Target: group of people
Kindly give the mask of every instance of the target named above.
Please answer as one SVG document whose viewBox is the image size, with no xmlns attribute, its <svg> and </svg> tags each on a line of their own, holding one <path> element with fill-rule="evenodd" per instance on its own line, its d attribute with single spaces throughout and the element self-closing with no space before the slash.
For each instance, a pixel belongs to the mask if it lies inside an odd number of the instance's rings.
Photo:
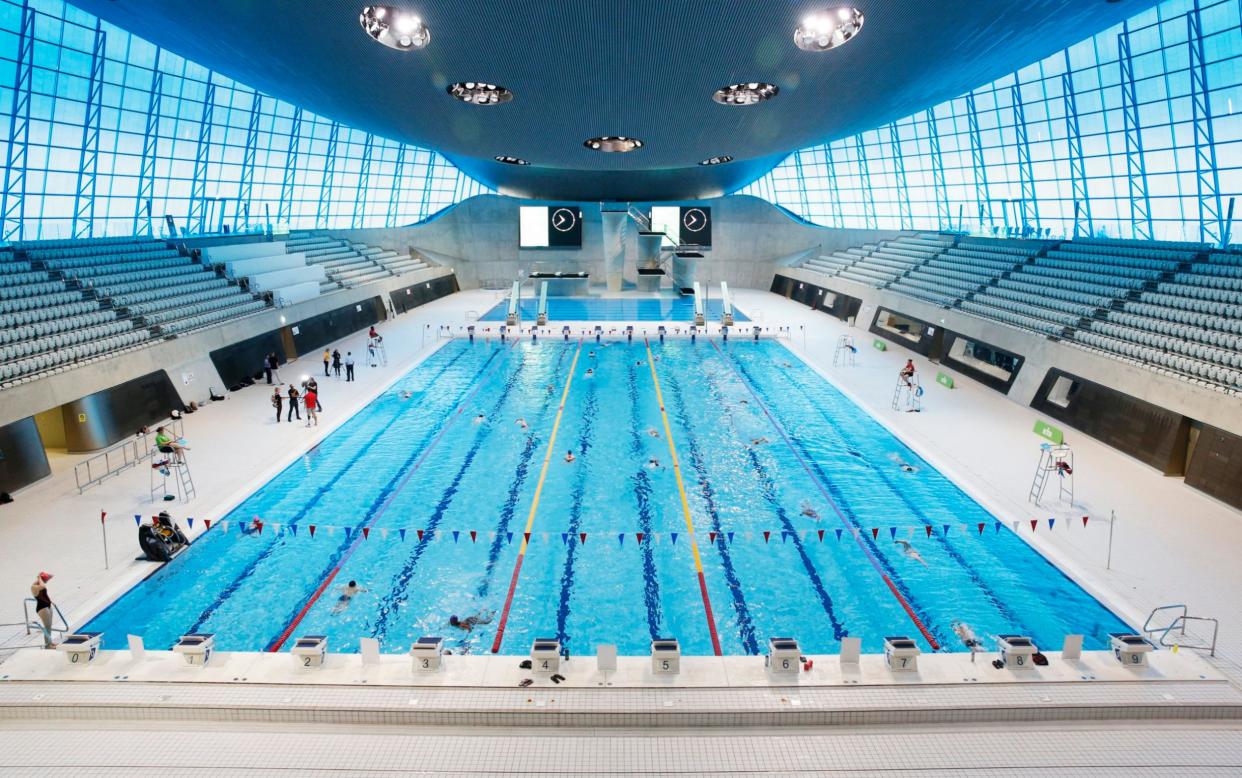
<svg viewBox="0 0 1242 778">
<path fill-rule="evenodd" d="M 319 398 L 319 392 L 317 383 L 313 376 L 302 383 L 302 388 L 300 392 L 294 384 L 289 384 L 287 389 L 288 409 L 285 421 L 291 423 L 295 416 L 298 420 L 302 419 L 299 404 L 305 409 L 307 415 L 306 422 L 307 427 L 318 424 L 318 413 L 323 411 Z M 271 400 L 272 405 L 275 409 L 276 422 L 280 423 L 286 395 L 282 392 L 282 388 L 278 385 L 274 390 Z"/>
<path fill-rule="evenodd" d="M 355 362 L 351 352 L 347 351 L 343 358 L 339 349 L 331 349 L 325 348 L 323 355 L 324 373 L 325 377 L 332 377 L 333 373 L 337 379 L 341 377 L 342 365 L 345 369 L 345 381 L 350 382 L 354 381 L 354 372 Z"/>
<path fill-rule="evenodd" d="M 319 388 L 314 376 L 301 382 L 301 389 L 291 383 L 286 390 L 279 374 L 280 359 L 274 351 L 264 357 L 264 369 L 268 385 L 276 384 L 271 399 L 277 423 L 281 422 L 283 414 L 287 423 L 295 419 L 302 420 L 302 410 L 306 411 L 306 427 L 318 425 L 318 413 L 323 411 L 319 396 Z M 355 378 L 355 360 L 351 351 L 346 351 L 343 356 L 339 349 L 325 348 L 322 355 L 325 377 L 341 378 L 343 367 L 346 382 L 353 382 Z M 382 337 L 373 325 L 368 332 L 368 362 L 374 367 L 382 356 L 386 364 L 386 358 L 383 354 Z"/>
</svg>

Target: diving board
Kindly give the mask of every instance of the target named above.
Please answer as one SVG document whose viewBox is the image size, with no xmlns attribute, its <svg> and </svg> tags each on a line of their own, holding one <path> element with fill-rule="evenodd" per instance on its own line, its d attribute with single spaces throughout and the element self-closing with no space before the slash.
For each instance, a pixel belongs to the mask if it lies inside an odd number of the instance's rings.
<svg viewBox="0 0 1242 778">
<path fill-rule="evenodd" d="M 506 326 L 514 326 L 518 325 L 520 318 L 520 311 L 519 307 L 520 299 L 521 281 L 514 281 L 512 288 L 506 319 Z"/>
<path fill-rule="evenodd" d="M 734 317 L 730 294 L 728 289 L 727 282 L 721 281 L 722 308 L 722 325 L 727 326 L 734 326 Z"/>
<path fill-rule="evenodd" d="M 547 281 L 543 281 L 540 286 L 540 292 L 537 313 L 537 325 L 542 326 L 546 325 L 548 320 L 548 307 L 547 298 L 549 285 Z"/>
<path fill-rule="evenodd" d="M 694 326 L 705 326 L 706 322 L 705 315 L 705 304 L 700 283 L 696 281 L 693 285 L 694 293 Z"/>
</svg>

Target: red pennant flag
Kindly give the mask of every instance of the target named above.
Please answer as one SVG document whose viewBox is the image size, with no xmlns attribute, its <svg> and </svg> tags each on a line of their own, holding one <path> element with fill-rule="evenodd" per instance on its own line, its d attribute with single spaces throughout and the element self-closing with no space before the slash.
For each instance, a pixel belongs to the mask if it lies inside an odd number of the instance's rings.
<svg viewBox="0 0 1242 778">
<path fill-rule="evenodd" d="M 878 528 L 872 528 L 873 539 L 878 539 L 878 532 L 879 532 Z"/>
<path fill-rule="evenodd" d="M 1036 530 L 1038 524 L 1038 520 L 1031 520 L 1030 523 L 1032 531 Z"/>
<path fill-rule="evenodd" d="M 310 536 L 313 538 L 315 534 L 316 530 L 316 525 L 311 524 L 308 528 L 309 530 Z"/>
<path fill-rule="evenodd" d="M 263 527 L 263 522 L 256 516 L 253 521 L 253 525 L 257 532 L 257 533 L 261 535 Z"/>
<path fill-rule="evenodd" d="M 105 523 L 106 513 L 105 511 L 101 511 L 101 524 Z"/>
<path fill-rule="evenodd" d="M 419 541 L 422 541 L 424 537 L 424 530 L 422 529 L 417 529 L 416 532 Z"/>
<path fill-rule="evenodd" d="M 472 530 L 469 533 L 472 543 L 476 542 L 477 532 Z"/>
<path fill-rule="evenodd" d="M 763 531 L 763 535 L 766 544 L 769 540 L 770 536 L 770 531 Z"/>
<path fill-rule="evenodd" d="M 524 538 L 525 542 L 529 544 L 530 539 L 531 537 L 531 533 L 529 532 L 525 532 L 524 534 Z"/>
<path fill-rule="evenodd" d="M 709 534 L 709 543 L 715 544 L 714 543 L 717 533 L 714 531 L 710 531 Z"/>
<path fill-rule="evenodd" d="M 985 522 L 980 522 L 977 526 L 979 534 L 982 534 L 985 524 Z"/>
<path fill-rule="evenodd" d="M 209 520 L 205 519 L 204 521 L 205 529 L 209 530 L 211 526 L 211 520 Z"/>
<path fill-rule="evenodd" d="M 643 541 L 644 533 L 640 532 L 637 532 L 636 535 L 637 542 L 640 543 Z"/>
<path fill-rule="evenodd" d="M 929 537 L 932 535 L 933 528 L 929 525 L 925 525 L 925 528 L 926 536 Z"/>
<path fill-rule="evenodd" d="M 584 544 L 586 540 L 587 534 L 588 533 L 583 532 L 579 534 L 580 540 L 580 542 Z"/>
<path fill-rule="evenodd" d="M 362 529 L 362 533 L 364 537 L 364 540 L 369 538 L 369 534 L 370 528 L 368 527 L 363 527 Z"/>
<path fill-rule="evenodd" d="M 1089 516 L 1083 516 L 1082 519 L 1082 523 L 1084 527 L 1087 525 Z"/>
<path fill-rule="evenodd" d="M 819 542 L 822 542 L 826 530 L 820 529 L 817 532 Z"/>
</svg>

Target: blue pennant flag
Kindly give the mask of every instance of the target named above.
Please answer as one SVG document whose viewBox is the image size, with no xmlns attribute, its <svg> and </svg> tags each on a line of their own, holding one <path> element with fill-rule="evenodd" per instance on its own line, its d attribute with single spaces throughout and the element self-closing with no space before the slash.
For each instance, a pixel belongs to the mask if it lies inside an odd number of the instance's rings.
<svg viewBox="0 0 1242 778">
<path fill-rule="evenodd" d="M 1052 529 L 1055 523 L 1055 518 L 1049 518 L 1048 521 L 1048 525 L 1050 530 Z"/>
<path fill-rule="evenodd" d="M 786 531 L 782 531 L 781 533 L 782 539 L 782 543 L 785 543 L 787 541 L 788 537 L 791 533 L 790 533 Z"/>
<path fill-rule="evenodd" d="M 401 542 L 405 542 L 406 532 L 407 532 L 406 528 L 400 528 L 398 531 Z"/>
<path fill-rule="evenodd" d="M 995 533 L 999 533 L 1002 527 L 1002 525 L 1000 522 L 996 522 L 994 526 Z"/>
<path fill-rule="evenodd" d="M 732 544 L 734 539 L 734 534 L 736 534 L 732 531 L 730 531 L 726 533 L 729 545 L 730 544 Z"/>
<path fill-rule="evenodd" d="M 949 524 L 945 524 L 944 526 L 943 524 L 943 534 L 947 536 L 948 535 L 950 530 L 950 526 Z"/>
<path fill-rule="evenodd" d="M 513 539 L 513 533 L 511 532 L 507 532 L 506 535 L 507 543 L 511 544 Z"/>
<path fill-rule="evenodd" d="M 352 531 L 352 528 L 346 525 L 343 529 L 346 539 L 350 539 Z"/>
<path fill-rule="evenodd" d="M 286 525 L 288 530 L 291 535 L 296 537 L 297 531 L 297 525 L 293 524 Z"/>
<path fill-rule="evenodd" d="M 562 534 L 561 532 L 561 536 L 563 543 L 563 544 L 567 545 L 568 541 L 568 533 L 563 532 Z"/>
<path fill-rule="evenodd" d="M 671 542 L 675 545 L 677 540 L 678 534 L 679 533 L 671 532 L 670 534 Z"/>
<path fill-rule="evenodd" d="M 460 531 L 456 530 L 452 531 L 452 532 L 454 543 L 457 543 L 459 538 Z"/>
<path fill-rule="evenodd" d="M 192 529 L 194 520 L 193 518 L 187 517 L 187 523 L 189 528 Z"/>
<path fill-rule="evenodd" d="M 891 527 L 889 528 L 890 532 L 890 537 L 894 539 L 897 532 L 897 528 L 895 527 Z"/>
<path fill-rule="evenodd" d="M 141 516 L 139 515 L 135 515 L 134 517 L 136 525 L 139 526 L 141 525 Z"/>
<path fill-rule="evenodd" d="M 619 546 L 623 546 L 624 542 L 625 533 L 618 533 Z"/>
<path fill-rule="evenodd" d="M 843 530 L 838 528 L 835 531 L 836 538 L 838 542 L 842 539 Z"/>
</svg>

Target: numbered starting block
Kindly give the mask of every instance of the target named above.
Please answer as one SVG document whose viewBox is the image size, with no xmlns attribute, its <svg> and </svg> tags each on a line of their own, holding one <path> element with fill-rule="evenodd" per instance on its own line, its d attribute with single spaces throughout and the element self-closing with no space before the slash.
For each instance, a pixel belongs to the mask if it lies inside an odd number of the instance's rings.
<svg viewBox="0 0 1242 778">
<path fill-rule="evenodd" d="M 917 662 L 920 650 L 915 642 L 906 636 L 887 636 L 884 641 L 884 651 L 885 661 L 891 672 L 912 672 L 917 671 Z"/>
<path fill-rule="evenodd" d="M 559 664 L 561 660 L 561 645 L 558 639 L 552 638 L 537 638 L 533 641 L 530 653 L 533 671 L 538 672 L 556 673 L 559 669 Z"/>
<path fill-rule="evenodd" d="M 799 645 L 795 639 L 788 637 L 769 637 L 768 653 L 765 659 L 767 668 L 770 672 L 779 673 L 796 673 L 801 667 L 801 655 Z"/>
<path fill-rule="evenodd" d="M 436 636 L 422 636 L 411 646 L 410 653 L 415 671 L 438 671 L 442 666 L 444 646 L 444 639 Z"/>
<path fill-rule="evenodd" d="M 98 654 L 103 634 L 102 632 L 69 633 L 57 646 L 58 650 L 65 653 L 69 663 L 85 665 L 93 661 Z"/>
<path fill-rule="evenodd" d="M 178 641 L 173 647 L 174 652 L 182 654 L 187 664 L 198 666 L 206 666 L 214 653 L 214 634 L 206 633 L 192 633 L 180 637 Z"/>
<path fill-rule="evenodd" d="M 1153 650 L 1152 644 L 1139 635 L 1130 633 L 1110 633 L 1110 645 L 1114 656 L 1121 664 L 1132 667 L 1145 667 L 1147 663 L 1147 654 Z"/>
<path fill-rule="evenodd" d="M 656 674 L 678 674 L 680 670 L 680 664 L 681 652 L 679 642 L 671 637 L 652 640 L 651 645 L 652 672 Z"/>
<path fill-rule="evenodd" d="M 327 647 L 327 637 L 323 635 L 306 635 L 296 639 L 290 651 L 297 665 L 304 668 L 322 668 L 326 659 Z"/>
<path fill-rule="evenodd" d="M 1000 661 L 1007 667 L 1013 669 L 1026 669 L 1034 666 L 1033 656 L 1038 652 L 1038 648 L 1029 637 L 1014 635 L 999 635 Z"/>
</svg>

